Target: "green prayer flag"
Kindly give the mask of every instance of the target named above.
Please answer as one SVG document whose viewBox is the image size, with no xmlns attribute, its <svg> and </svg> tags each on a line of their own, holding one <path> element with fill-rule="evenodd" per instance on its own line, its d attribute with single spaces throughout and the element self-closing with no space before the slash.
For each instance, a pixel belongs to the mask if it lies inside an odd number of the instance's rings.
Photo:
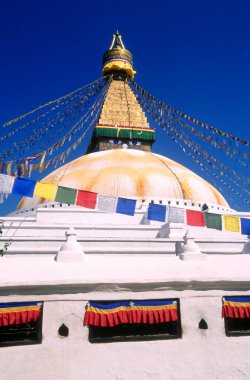
<svg viewBox="0 0 250 380">
<path fill-rule="evenodd" d="M 56 195 L 55 201 L 62 203 L 69 204 L 75 204 L 77 194 L 77 190 L 75 189 L 59 186 L 58 185 L 58 189 Z"/>
<path fill-rule="evenodd" d="M 222 216 L 219 214 L 212 213 L 206 212 L 204 212 L 205 220 L 205 224 L 207 228 L 217 229 L 218 230 L 222 230 Z"/>
</svg>

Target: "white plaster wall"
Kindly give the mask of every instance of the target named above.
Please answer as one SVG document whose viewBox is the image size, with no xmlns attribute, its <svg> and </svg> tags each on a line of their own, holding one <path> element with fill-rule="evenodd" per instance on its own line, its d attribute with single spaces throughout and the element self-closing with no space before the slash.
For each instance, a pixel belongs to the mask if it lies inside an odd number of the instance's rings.
<svg viewBox="0 0 250 380">
<path fill-rule="evenodd" d="M 250 268 L 250 255 L 237 254 L 241 251 L 246 238 L 237 234 L 197 228 L 192 229 L 202 251 L 209 253 L 206 261 L 182 261 L 174 253 L 174 239 L 182 238 L 187 226 L 171 226 L 170 239 L 159 239 L 154 237 L 162 224 L 156 222 L 148 226 L 139 224 L 144 213 L 138 211 L 135 218 L 113 214 L 107 214 L 77 210 L 54 210 L 46 209 L 38 211 L 37 218 L 6 218 L 6 234 L 13 237 L 13 242 L 6 254 L 0 260 L 0 302 L 44 300 L 43 331 L 43 341 L 41 345 L 0 348 L 0 380 L 45 380 L 83 380 L 140 380 L 146 379 L 159 380 L 178 379 L 207 380 L 250 379 L 249 353 L 250 349 L 250 337 L 225 337 L 224 323 L 221 317 L 221 296 L 230 294 L 230 292 L 217 289 L 230 289 L 232 294 L 250 294 L 249 272 Z M 183 333 L 182 339 L 175 340 L 92 344 L 88 343 L 88 328 L 82 326 L 84 306 L 87 300 L 142 299 L 172 298 L 180 298 Z M 76 226 L 77 238 L 86 254 L 82 264 L 61 264 L 54 261 L 54 256 L 65 240 L 63 231 L 68 229 L 69 225 Z M 57 333 L 59 327 L 64 322 L 70 329 L 69 338 L 60 338 Z M 209 328 L 206 332 L 198 330 L 198 323 L 202 317 L 206 320 Z M 44 287 L 48 290 L 46 294 L 42 295 Z M 193 289 L 207 289 L 202 291 Z"/>
<path fill-rule="evenodd" d="M 78 300 L 65 300 L 57 300 L 57 296 L 50 296 L 44 305 L 43 324 L 43 340 L 41 345 L 9 347 L 0 349 L 1 355 L 0 366 L 1 380 L 13 379 L 24 380 L 52 380 L 56 379 L 65 380 L 106 380 L 148 379 L 152 380 L 181 379 L 189 380 L 200 379 L 208 380 L 249 379 L 250 369 L 249 357 L 250 343 L 250 337 L 225 337 L 224 322 L 221 316 L 221 296 L 223 291 L 200 292 L 186 291 L 180 293 L 172 291 L 154 294 L 154 298 L 171 297 L 180 297 L 183 334 L 182 339 L 173 340 L 92 344 L 88 342 L 88 328 L 82 325 L 85 303 L 88 298 L 102 299 L 102 294 L 77 295 Z M 58 336 L 57 331 L 62 322 L 69 326 L 69 337 L 63 338 Z M 145 297 L 145 294 L 122 293 L 116 294 L 116 298 L 127 299 Z M 208 331 L 198 330 L 198 323 L 202 317 L 208 322 Z M 109 299 L 106 293 L 104 299 Z"/>
</svg>

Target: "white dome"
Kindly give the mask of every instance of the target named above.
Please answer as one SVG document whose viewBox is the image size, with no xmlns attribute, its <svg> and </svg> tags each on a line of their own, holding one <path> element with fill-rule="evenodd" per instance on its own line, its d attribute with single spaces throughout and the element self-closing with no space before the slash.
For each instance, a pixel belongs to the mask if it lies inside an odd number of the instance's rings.
<svg viewBox="0 0 250 380">
<path fill-rule="evenodd" d="M 61 167 L 50 174 L 41 181 L 44 182 L 77 189 L 90 191 L 105 195 L 117 196 L 140 199 L 178 199 L 189 200 L 195 203 L 210 203 L 216 205 L 229 207 L 225 199 L 213 186 L 190 170 L 170 159 L 166 157 L 159 155 L 138 150 L 121 149 L 92 153 L 81 157 Z M 35 197 L 33 198 L 23 198 L 19 205 L 19 208 L 30 208 L 47 201 L 43 198 Z"/>
</svg>

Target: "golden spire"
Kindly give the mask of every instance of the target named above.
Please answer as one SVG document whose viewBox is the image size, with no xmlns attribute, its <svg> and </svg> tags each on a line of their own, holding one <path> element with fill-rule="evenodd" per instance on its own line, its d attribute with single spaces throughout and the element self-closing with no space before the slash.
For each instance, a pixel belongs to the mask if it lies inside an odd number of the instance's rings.
<svg viewBox="0 0 250 380">
<path fill-rule="evenodd" d="M 137 99 L 128 82 L 134 77 L 134 72 L 132 66 L 132 55 L 124 46 L 121 36 L 117 30 L 112 40 L 109 50 L 104 53 L 103 60 L 103 74 L 111 79 L 107 91 L 99 118 L 94 130 L 87 153 L 113 149 L 122 149 L 124 148 L 141 150 L 151 152 L 151 147 L 155 140 L 155 133 L 154 129 L 150 127 L 146 117 Z"/>
<path fill-rule="evenodd" d="M 113 39 L 109 49 L 110 50 L 114 48 L 120 48 L 125 50 L 125 47 L 123 43 L 122 38 L 118 31 L 118 29 L 115 35 L 113 35 Z"/>
<path fill-rule="evenodd" d="M 109 50 L 104 53 L 103 58 L 103 75 L 113 75 L 114 79 L 129 79 L 129 80 L 133 79 L 135 72 L 132 67 L 133 63 L 131 54 L 125 47 L 123 43 L 122 38 L 118 31 L 113 36 L 113 38 Z"/>
</svg>

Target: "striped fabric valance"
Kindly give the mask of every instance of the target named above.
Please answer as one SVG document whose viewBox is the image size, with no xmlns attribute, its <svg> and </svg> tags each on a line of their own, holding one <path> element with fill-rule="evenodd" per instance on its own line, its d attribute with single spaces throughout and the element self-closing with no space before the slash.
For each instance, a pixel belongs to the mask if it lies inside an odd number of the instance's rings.
<svg viewBox="0 0 250 380">
<path fill-rule="evenodd" d="M 224 318 L 250 318 L 250 296 L 248 297 L 238 297 L 234 296 L 236 297 L 223 297 L 222 316 Z"/>
<path fill-rule="evenodd" d="M 100 137 L 107 137 L 124 138 L 142 140 L 148 140 L 155 141 L 155 130 L 151 128 L 136 127 L 122 126 L 117 126 L 117 127 L 105 125 L 97 125 L 95 128 L 95 136 Z"/>
<path fill-rule="evenodd" d="M 22 303 L 0 303 L 0 326 L 6 326 L 26 323 L 38 320 L 41 310 L 42 306 L 41 302 L 26 302 Z"/>
<path fill-rule="evenodd" d="M 111 327 L 123 324 L 154 324 L 166 322 L 175 321 L 178 319 L 177 305 L 177 301 L 173 300 L 158 300 L 156 301 L 126 301 L 104 304 L 93 302 L 89 302 L 87 305 L 84 320 L 84 325 L 87 325 L 101 327 Z"/>
</svg>

